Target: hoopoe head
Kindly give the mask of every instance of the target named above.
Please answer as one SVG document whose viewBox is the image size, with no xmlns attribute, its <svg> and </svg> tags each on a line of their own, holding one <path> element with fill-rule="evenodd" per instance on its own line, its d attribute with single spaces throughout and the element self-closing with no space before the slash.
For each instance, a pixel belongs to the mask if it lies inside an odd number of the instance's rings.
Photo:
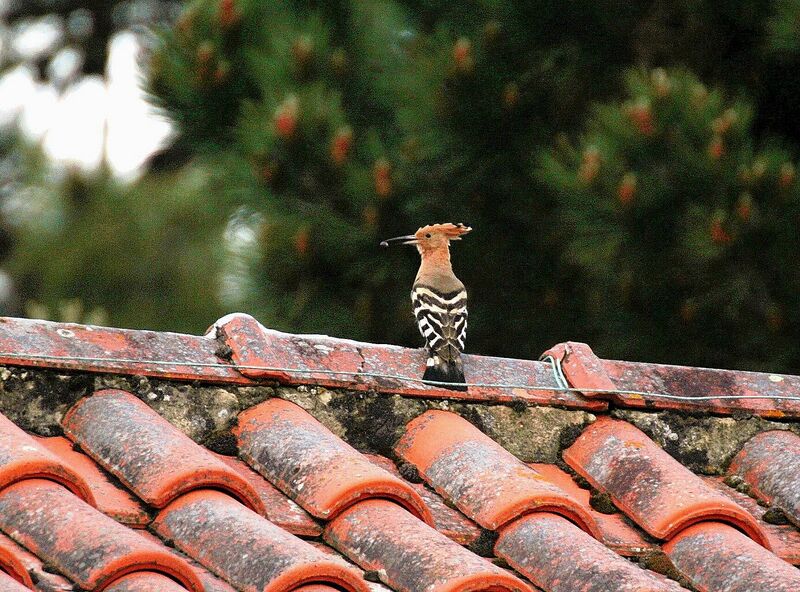
<svg viewBox="0 0 800 592">
<path fill-rule="evenodd" d="M 456 224 L 450 223 L 428 225 L 420 228 L 414 234 L 391 238 L 380 242 L 381 246 L 387 247 L 391 244 L 400 244 L 415 245 L 422 255 L 440 250 L 447 250 L 450 241 L 457 240 L 472 230 L 469 226 L 459 223 Z"/>
</svg>

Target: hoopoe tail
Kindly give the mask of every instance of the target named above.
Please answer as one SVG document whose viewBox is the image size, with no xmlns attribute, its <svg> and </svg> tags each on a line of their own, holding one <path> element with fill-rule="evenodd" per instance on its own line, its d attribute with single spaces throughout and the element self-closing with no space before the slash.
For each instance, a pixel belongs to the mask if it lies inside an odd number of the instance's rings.
<svg viewBox="0 0 800 592">
<path fill-rule="evenodd" d="M 460 357 L 448 361 L 441 358 L 435 353 L 430 353 L 423 378 L 424 381 L 432 381 L 454 383 L 466 383 L 463 371 L 463 366 Z M 436 385 L 447 389 L 459 391 L 467 391 L 467 386 L 465 385 Z"/>
</svg>

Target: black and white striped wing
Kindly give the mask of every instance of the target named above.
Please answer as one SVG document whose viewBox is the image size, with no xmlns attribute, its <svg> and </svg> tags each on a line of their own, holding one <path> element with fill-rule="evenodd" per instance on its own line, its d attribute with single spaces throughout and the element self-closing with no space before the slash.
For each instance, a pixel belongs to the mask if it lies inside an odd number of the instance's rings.
<svg viewBox="0 0 800 592">
<path fill-rule="evenodd" d="M 415 286 L 411 295 L 414 312 L 420 332 L 425 340 L 427 348 L 431 351 L 436 353 L 445 360 L 454 360 L 465 347 L 467 324 L 467 294 L 463 289 L 448 293 L 439 293 L 434 289 L 423 286 Z"/>
</svg>

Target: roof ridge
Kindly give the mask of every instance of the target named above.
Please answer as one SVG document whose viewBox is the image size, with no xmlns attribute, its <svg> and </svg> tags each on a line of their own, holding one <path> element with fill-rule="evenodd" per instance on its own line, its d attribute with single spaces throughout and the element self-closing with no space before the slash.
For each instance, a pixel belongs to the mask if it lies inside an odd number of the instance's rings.
<svg viewBox="0 0 800 592">
<path fill-rule="evenodd" d="M 745 413 L 771 418 L 800 418 L 800 376 L 599 359 L 587 344 L 572 342 L 560 343 L 544 353 L 551 362 L 466 354 L 464 358 L 468 390 L 463 392 L 449 390 L 442 385 L 421 382 L 425 360 L 424 350 L 317 335 L 296 335 L 266 328 L 251 316 L 234 312 L 219 319 L 203 336 L 144 330 L 111 328 L 6 317 L 0 318 L 0 363 L 20 366 L 152 376 L 182 380 L 249 385 L 269 380 L 287 384 L 307 384 L 358 391 L 372 391 L 413 397 L 530 405 L 544 405 L 593 411 L 605 411 L 610 404 L 626 408 L 675 409 L 726 415 Z"/>
</svg>

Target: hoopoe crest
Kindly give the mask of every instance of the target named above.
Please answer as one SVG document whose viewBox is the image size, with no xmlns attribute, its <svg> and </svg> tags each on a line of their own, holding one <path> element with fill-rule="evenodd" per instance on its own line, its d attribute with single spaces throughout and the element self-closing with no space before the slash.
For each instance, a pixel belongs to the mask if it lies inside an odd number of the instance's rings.
<svg viewBox="0 0 800 592">
<path fill-rule="evenodd" d="M 454 274 L 450 260 L 449 243 L 471 231 L 470 227 L 463 224 L 446 223 L 424 226 L 412 235 L 396 237 L 382 242 L 381 246 L 396 244 L 415 245 L 421 256 L 421 264 L 412 288 L 411 297 L 414 314 L 428 354 L 423 380 L 453 383 L 465 383 L 461 356 L 466 340 L 467 318 L 467 293 L 463 284 Z M 454 390 L 467 390 L 465 385 L 456 384 L 446 387 Z"/>
</svg>

